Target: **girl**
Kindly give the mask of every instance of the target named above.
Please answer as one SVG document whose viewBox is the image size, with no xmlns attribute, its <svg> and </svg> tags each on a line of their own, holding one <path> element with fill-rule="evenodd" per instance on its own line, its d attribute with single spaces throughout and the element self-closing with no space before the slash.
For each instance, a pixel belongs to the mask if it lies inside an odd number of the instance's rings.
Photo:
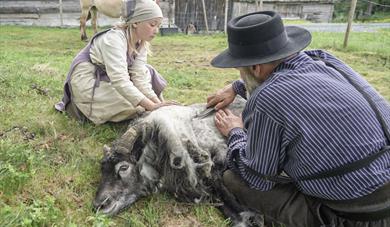
<svg viewBox="0 0 390 227">
<path fill-rule="evenodd" d="M 151 111 L 163 106 L 173 104 L 169 102 L 164 102 L 162 95 L 166 82 L 152 67 L 146 64 L 149 42 L 156 36 L 163 17 L 160 7 L 153 0 L 128 0 L 123 2 L 122 23 L 111 29 L 96 34 L 89 43 L 76 57 L 73 61 L 64 86 L 64 96 L 61 102 L 55 105 L 56 109 L 60 111 L 65 111 L 72 116 L 82 121 L 88 119 L 97 125 L 108 121 L 115 122 L 133 118 L 144 111 Z"/>
</svg>

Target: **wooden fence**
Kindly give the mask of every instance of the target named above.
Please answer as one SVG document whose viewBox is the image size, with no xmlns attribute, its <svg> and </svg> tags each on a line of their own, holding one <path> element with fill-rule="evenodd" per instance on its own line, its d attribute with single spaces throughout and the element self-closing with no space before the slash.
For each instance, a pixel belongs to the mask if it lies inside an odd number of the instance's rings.
<svg viewBox="0 0 390 227">
<path fill-rule="evenodd" d="M 206 31 L 206 26 L 205 19 L 207 19 L 207 28 L 212 31 L 218 30 L 223 32 L 225 24 L 225 20 L 229 20 L 233 17 L 255 11 L 256 5 L 254 0 L 240 1 L 232 0 L 160 0 L 160 5 L 164 13 L 164 27 L 174 24 L 183 31 L 191 21 L 200 31 Z M 80 9 L 79 0 L 0 0 L 0 24 L 16 24 L 46 26 L 79 26 Z M 331 20 L 333 11 L 333 0 L 263 0 L 263 10 L 274 10 L 286 18 L 308 19 L 317 22 L 328 22 Z M 98 21 L 99 26 L 106 26 L 114 24 L 117 20 L 99 14 Z M 228 2 L 227 18 L 225 18 L 226 2 Z M 62 18 L 60 13 L 61 5 L 62 7 Z"/>
<path fill-rule="evenodd" d="M 196 26 L 198 30 L 205 31 L 206 27 L 203 7 L 202 0 L 175 0 L 175 24 L 184 31 L 187 25 L 191 22 Z M 225 0 L 204 0 L 206 12 L 206 16 L 208 23 L 208 28 L 211 30 L 224 30 L 225 22 Z M 233 1 L 229 1 L 228 10 L 228 20 L 230 20 L 232 13 Z"/>
</svg>

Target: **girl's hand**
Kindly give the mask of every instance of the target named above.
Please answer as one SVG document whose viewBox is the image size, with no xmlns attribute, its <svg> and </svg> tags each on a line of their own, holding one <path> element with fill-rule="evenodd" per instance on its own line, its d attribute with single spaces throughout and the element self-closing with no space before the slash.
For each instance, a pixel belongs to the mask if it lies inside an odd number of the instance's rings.
<svg viewBox="0 0 390 227">
<path fill-rule="evenodd" d="M 173 105 L 181 105 L 181 104 L 175 101 L 166 101 L 159 103 L 155 103 L 153 109 L 151 109 L 151 111 L 155 110 L 161 107 Z"/>
<path fill-rule="evenodd" d="M 179 105 L 181 104 L 175 101 L 165 101 L 157 103 L 156 103 L 151 100 L 147 98 L 145 98 L 138 104 L 147 110 L 148 111 L 152 111 L 164 106 L 175 105 Z"/>
<path fill-rule="evenodd" d="M 153 98 L 150 100 L 157 104 L 162 102 L 159 98 L 155 97 L 156 98 Z"/>
</svg>

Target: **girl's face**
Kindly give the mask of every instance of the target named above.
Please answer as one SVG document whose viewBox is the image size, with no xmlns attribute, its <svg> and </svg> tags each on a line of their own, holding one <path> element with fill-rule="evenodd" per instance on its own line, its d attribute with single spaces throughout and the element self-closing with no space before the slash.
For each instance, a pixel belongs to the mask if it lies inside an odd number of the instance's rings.
<svg viewBox="0 0 390 227">
<path fill-rule="evenodd" d="M 156 18 L 150 20 L 139 22 L 134 24 L 135 29 L 134 29 L 137 40 L 150 41 L 155 37 L 159 30 L 162 20 L 162 18 Z"/>
</svg>

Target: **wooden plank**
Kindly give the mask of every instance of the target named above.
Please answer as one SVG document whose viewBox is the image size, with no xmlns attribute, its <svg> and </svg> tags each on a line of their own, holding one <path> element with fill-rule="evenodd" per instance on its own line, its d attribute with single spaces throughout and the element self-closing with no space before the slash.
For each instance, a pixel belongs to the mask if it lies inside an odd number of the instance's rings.
<svg viewBox="0 0 390 227">
<path fill-rule="evenodd" d="M 0 14 L 0 25 L 13 24 L 31 26 L 39 26 L 60 27 L 60 18 L 58 13 L 53 13 L 51 14 L 24 14 L 20 15 L 14 14 Z M 64 13 L 63 16 L 64 23 L 64 27 L 77 27 L 80 25 L 79 22 L 80 13 Z M 111 26 L 118 22 L 119 19 L 110 18 L 104 15 L 99 15 L 98 22 L 99 26 Z M 88 21 L 88 25 L 91 23 Z"/>
<path fill-rule="evenodd" d="M 0 6 L 0 14 L 32 13 L 44 14 L 45 13 L 59 13 L 59 4 L 58 0 L 54 1 L 4 1 L 2 0 Z M 63 12 L 81 12 L 80 5 L 78 1 L 63 1 Z"/>
<path fill-rule="evenodd" d="M 30 19 L 39 19 L 40 16 L 37 14 L 0 14 L 0 19 L 5 20 L 13 20 Z"/>
</svg>

